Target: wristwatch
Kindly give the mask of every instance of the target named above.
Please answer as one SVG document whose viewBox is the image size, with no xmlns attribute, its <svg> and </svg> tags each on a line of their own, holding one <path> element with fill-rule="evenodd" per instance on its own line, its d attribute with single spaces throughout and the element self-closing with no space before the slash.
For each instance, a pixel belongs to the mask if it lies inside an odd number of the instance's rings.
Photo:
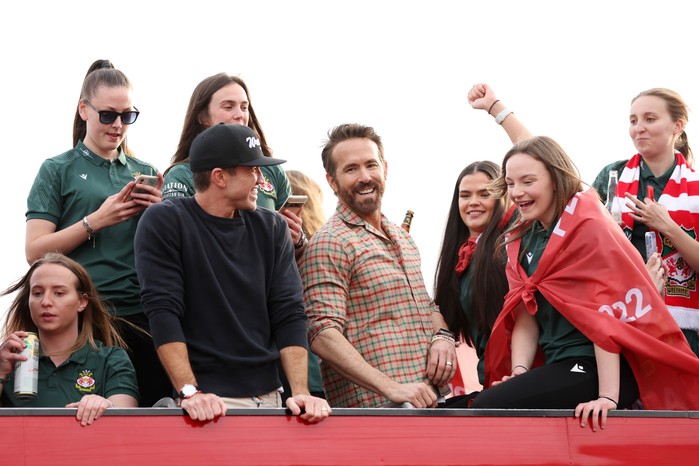
<svg viewBox="0 0 699 466">
<path fill-rule="evenodd" d="M 440 335 L 451 338 L 451 339 L 455 339 L 455 333 L 447 329 L 441 328 L 436 332 L 435 331 L 435 335 Z"/>
<path fill-rule="evenodd" d="M 307 240 L 307 238 L 304 231 L 302 229 L 301 232 L 301 236 L 299 239 L 299 240 L 294 246 L 295 249 L 299 249 L 303 247 L 305 244 Z"/>
<path fill-rule="evenodd" d="M 201 392 L 198 387 L 192 384 L 186 384 L 180 389 L 179 394 L 180 399 L 188 399 L 195 395 L 196 394 Z"/>
</svg>

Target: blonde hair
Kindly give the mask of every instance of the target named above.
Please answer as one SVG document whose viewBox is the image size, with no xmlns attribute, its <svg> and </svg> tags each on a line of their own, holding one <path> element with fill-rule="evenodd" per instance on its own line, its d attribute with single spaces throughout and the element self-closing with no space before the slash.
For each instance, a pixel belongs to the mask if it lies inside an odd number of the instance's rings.
<svg viewBox="0 0 699 466">
<path fill-rule="evenodd" d="M 324 224 L 326 220 L 322 205 L 323 197 L 321 187 L 314 181 L 302 172 L 294 170 L 288 170 L 286 173 L 291 185 L 293 195 L 304 195 L 308 196 L 308 200 L 301 212 L 303 219 L 303 230 L 309 238 Z"/>
<path fill-rule="evenodd" d="M 18 281 L 3 292 L 2 296 L 18 292 L 7 313 L 5 325 L 5 334 L 8 335 L 16 331 L 26 331 L 38 333 L 37 325 L 32 320 L 29 305 L 29 298 L 31 290 L 31 279 L 35 271 L 41 266 L 47 264 L 54 264 L 62 266 L 72 272 L 75 277 L 75 287 L 78 294 L 86 296 L 88 303 L 85 309 L 79 314 L 78 325 L 78 338 L 72 347 L 61 352 L 72 353 L 88 344 L 97 350 L 96 340 L 100 340 L 105 346 L 117 346 L 126 347 L 113 323 L 114 319 L 100 300 L 98 293 L 87 272 L 80 264 L 60 253 L 50 252 L 33 263 L 27 273 Z"/>
</svg>

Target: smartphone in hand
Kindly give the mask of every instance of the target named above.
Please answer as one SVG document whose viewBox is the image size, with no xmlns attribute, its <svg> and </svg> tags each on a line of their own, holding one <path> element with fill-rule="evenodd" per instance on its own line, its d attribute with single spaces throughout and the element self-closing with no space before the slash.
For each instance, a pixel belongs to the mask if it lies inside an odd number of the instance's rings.
<svg viewBox="0 0 699 466">
<path fill-rule="evenodd" d="M 288 197 L 288 198 L 281 208 L 280 211 L 288 210 L 292 212 L 298 216 L 303 207 L 308 200 L 308 196 L 304 195 L 292 195 Z"/>
<path fill-rule="evenodd" d="M 653 231 L 649 231 L 645 233 L 646 258 L 647 261 L 654 253 L 658 252 L 656 240 L 656 233 Z"/>
<path fill-rule="evenodd" d="M 143 184 L 155 187 L 158 185 L 159 180 L 158 176 L 140 175 L 135 180 L 136 184 L 132 188 L 126 195 L 125 198 L 129 200 L 133 199 L 132 194 L 134 192 L 141 193 L 139 192 L 144 192 L 137 187 Z"/>
</svg>

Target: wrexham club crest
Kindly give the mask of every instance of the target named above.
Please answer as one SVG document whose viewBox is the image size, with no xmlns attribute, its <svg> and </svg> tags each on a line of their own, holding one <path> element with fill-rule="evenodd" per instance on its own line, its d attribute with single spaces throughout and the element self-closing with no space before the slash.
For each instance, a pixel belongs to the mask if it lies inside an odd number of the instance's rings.
<svg viewBox="0 0 699 466">
<path fill-rule="evenodd" d="M 275 187 L 263 173 L 263 178 L 264 182 L 260 185 L 258 185 L 258 189 L 263 192 L 269 195 L 274 196 L 275 196 Z"/>
<path fill-rule="evenodd" d="M 87 369 L 79 372 L 75 388 L 84 393 L 92 393 L 95 389 L 95 382 L 93 370 Z"/>
<path fill-rule="evenodd" d="M 668 271 L 668 280 L 666 286 L 666 295 L 673 296 L 689 297 L 690 293 L 696 291 L 696 272 L 674 248 L 669 239 L 663 237 L 663 261 L 667 267 Z M 692 238 L 696 239 L 696 233 L 694 227 L 688 230 L 680 226 L 684 232 Z"/>
</svg>

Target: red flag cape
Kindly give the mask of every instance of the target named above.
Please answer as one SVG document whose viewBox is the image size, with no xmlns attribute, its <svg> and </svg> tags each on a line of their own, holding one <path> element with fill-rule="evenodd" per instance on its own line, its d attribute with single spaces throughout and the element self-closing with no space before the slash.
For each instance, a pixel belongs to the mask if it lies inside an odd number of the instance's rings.
<svg viewBox="0 0 699 466">
<path fill-rule="evenodd" d="M 681 410 L 699 410 L 699 359 L 693 353 L 650 278 L 641 257 L 603 206 L 593 189 L 574 195 L 555 227 L 534 273 L 529 278 L 519 263 L 520 239 L 507 244 L 508 262 L 506 270 L 510 288 L 503 309 L 496 322 L 486 350 L 486 387 L 511 372 L 509 343 L 517 307 L 522 303 L 532 316 L 537 310 L 535 292 L 539 291 L 548 302 L 593 342 L 606 351 L 624 354 L 632 368 L 639 386 L 641 399 L 646 409 Z"/>
</svg>

